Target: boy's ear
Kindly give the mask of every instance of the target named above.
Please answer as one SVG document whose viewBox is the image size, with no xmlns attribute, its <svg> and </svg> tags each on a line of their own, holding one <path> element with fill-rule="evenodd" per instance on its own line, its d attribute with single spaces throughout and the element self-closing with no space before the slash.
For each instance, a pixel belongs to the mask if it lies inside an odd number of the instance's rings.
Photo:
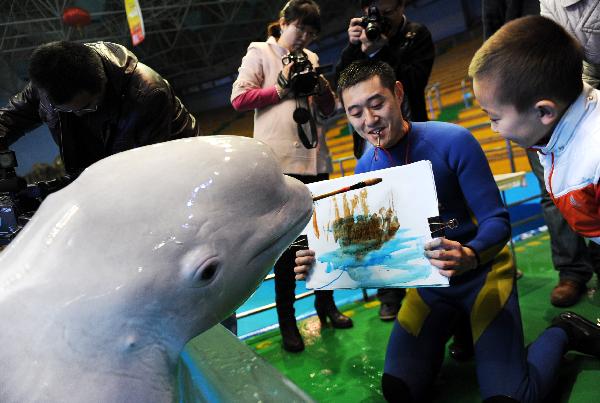
<svg viewBox="0 0 600 403">
<path fill-rule="evenodd" d="M 550 125 L 554 123 L 559 116 L 558 105 L 553 101 L 544 99 L 537 102 L 534 107 L 541 123 L 545 125 Z"/>
</svg>

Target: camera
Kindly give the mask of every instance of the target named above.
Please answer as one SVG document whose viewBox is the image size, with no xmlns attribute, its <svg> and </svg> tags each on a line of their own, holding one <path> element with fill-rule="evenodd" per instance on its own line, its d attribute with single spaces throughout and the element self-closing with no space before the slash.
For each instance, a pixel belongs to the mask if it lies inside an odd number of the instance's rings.
<svg viewBox="0 0 600 403">
<path fill-rule="evenodd" d="M 371 4 L 367 9 L 366 15 L 363 15 L 361 21 L 359 25 L 365 29 L 365 33 L 367 37 L 370 41 L 374 41 L 380 38 L 381 34 L 387 32 L 388 28 L 388 23 L 382 16 L 377 6 Z"/>
<path fill-rule="evenodd" d="M 278 85 L 284 88 L 289 88 L 295 99 L 296 104 L 296 108 L 293 113 L 293 120 L 297 123 L 298 136 L 305 148 L 310 149 L 317 147 L 318 143 L 318 134 L 316 120 L 316 110 L 308 101 L 309 96 L 321 93 L 323 89 L 319 78 L 322 71 L 320 67 L 314 68 L 307 55 L 302 49 L 297 49 L 282 57 L 283 66 L 293 63 L 289 72 L 289 77 L 287 80 L 283 75 L 283 71 L 278 74 Z M 310 141 L 307 132 L 312 136 Z M 308 123 L 308 128 L 302 127 Z"/>
<path fill-rule="evenodd" d="M 17 164 L 15 153 L 9 150 L 2 150 L 0 153 L 0 245 L 6 245 L 15 236 L 19 229 L 18 210 L 17 203 L 14 197 L 18 191 L 24 188 L 24 181 L 16 176 L 15 168 Z"/>
<path fill-rule="evenodd" d="M 305 97 L 316 94 L 320 91 L 318 89 L 320 69 L 318 68 L 314 68 L 307 55 L 302 49 L 299 49 L 290 53 L 282 58 L 282 63 L 285 65 L 292 63 L 294 63 L 291 69 L 287 86 L 288 85 L 295 97 Z"/>
<path fill-rule="evenodd" d="M 10 243 L 27 223 L 38 208 L 44 198 L 51 193 L 61 189 L 67 185 L 72 181 L 68 175 L 61 178 L 28 185 L 24 179 L 17 176 L 15 169 L 18 166 L 16 157 L 14 152 L 10 150 L 0 150 L 0 248 Z"/>
</svg>

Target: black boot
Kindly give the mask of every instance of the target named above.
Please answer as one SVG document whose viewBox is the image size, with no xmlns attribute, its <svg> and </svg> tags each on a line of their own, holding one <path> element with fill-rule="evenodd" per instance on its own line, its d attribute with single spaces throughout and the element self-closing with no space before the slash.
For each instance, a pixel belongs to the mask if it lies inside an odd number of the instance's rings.
<svg viewBox="0 0 600 403">
<path fill-rule="evenodd" d="M 449 346 L 449 353 L 451 357 L 458 361 L 462 362 L 467 361 L 473 358 L 474 354 L 473 338 L 472 337 L 471 326 L 469 317 L 463 313 L 459 313 L 453 328 L 453 341 Z"/>
<path fill-rule="evenodd" d="M 300 352 L 304 350 L 305 346 L 302 338 L 296 324 L 295 317 L 293 321 L 279 321 L 280 331 L 282 338 L 282 344 L 284 349 L 289 352 Z"/>
<path fill-rule="evenodd" d="M 276 263 L 274 267 L 275 279 L 275 301 L 283 347 L 286 351 L 293 352 L 299 352 L 304 350 L 304 344 L 296 324 L 295 311 L 293 305 L 295 301 L 295 275 L 293 271 L 295 255 L 296 250 L 287 249 Z"/>
<path fill-rule="evenodd" d="M 320 291 L 315 291 L 315 308 L 322 326 L 324 328 L 327 324 L 327 317 L 331 322 L 332 326 L 335 328 L 349 328 L 353 326 L 352 319 L 344 315 L 337 309 L 333 297 L 333 290 L 322 290 Z"/>
<path fill-rule="evenodd" d="M 553 319 L 551 327 L 558 327 L 564 330 L 567 334 L 569 341 L 568 349 L 590 355 L 600 358 L 600 327 L 592 322 L 573 312 L 563 312 Z"/>
<path fill-rule="evenodd" d="M 398 315 L 400 309 L 401 303 L 406 294 L 406 290 L 401 288 L 383 288 L 377 290 L 377 297 L 381 303 L 379 310 L 379 316 L 382 321 L 392 321 L 396 319 Z"/>
</svg>

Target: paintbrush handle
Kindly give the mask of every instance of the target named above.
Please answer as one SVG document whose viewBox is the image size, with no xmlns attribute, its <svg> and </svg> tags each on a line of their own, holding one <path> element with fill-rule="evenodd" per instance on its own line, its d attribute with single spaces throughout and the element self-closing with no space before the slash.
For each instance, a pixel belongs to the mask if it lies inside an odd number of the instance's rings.
<svg viewBox="0 0 600 403">
<path fill-rule="evenodd" d="M 325 198 L 341 193 L 351 190 L 351 187 L 347 187 L 343 188 L 336 190 L 323 194 L 313 197 L 313 201 L 321 200 L 321 199 Z"/>
<path fill-rule="evenodd" d="M 342 188 L 323 194 L 313 197 L 313 201 L 321 200 L 321 199 L 325 198 L 341 193 L 347 192 L 347 191 L 359 189 L 367 186 L 371 186 L 376 184 L 382 181 L 382 178 L 370 178 L 372 179 L 367 179 L 363 181 L 357 182 L 356 184 Z"/>
</svg>

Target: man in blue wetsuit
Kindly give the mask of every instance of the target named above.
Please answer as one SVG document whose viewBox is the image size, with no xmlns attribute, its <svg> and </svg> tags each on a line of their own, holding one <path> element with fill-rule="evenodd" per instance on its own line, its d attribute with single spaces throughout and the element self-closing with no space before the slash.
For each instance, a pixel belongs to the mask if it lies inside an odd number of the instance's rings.
<svg viewBox="0 0 600 403">
<path fill-rule="evenodd" d="M 510 236 L 509 215 L 502 202 L 484 153 L 475 138 L 465 129 L 456 125 L 440 122 L 412 123 L 403 119 L 400 107 L 403 95 L 402 85 L 396 80 L 392 69 L 383 62 L 359 61 L 350 65 L 340 76 L 338 91 L 351 124 L 370 144 L 356 166 L 356 174 L 424 160 L 432 161 L 442 220 L 458 219 L 459 227 L 446 231 L 446 238 L 435 238 L 425 246 L 425 255 L 442 274 L 450 278 L 450 287 L 409 289 L 403 303 L 388 343 L 382 385 L 384 395 L 389 401 L 418 402 L 429 399 L 434 380 L 443 362 L 445 344 L 451 335 L 453 323 L 460 314 L 470 316 L 481 396 L 485 402 L 539 401 L 548 393 L 564 353 L 570 349 L 600 357 L 600 327 L 571 312 L 562 313 L 525 351 L 515 278 L 515 270 L 506 244 Z M 298 251 L 295 270 L 301 280 L 314 262 L 314 251 Z"/>
</svg>

